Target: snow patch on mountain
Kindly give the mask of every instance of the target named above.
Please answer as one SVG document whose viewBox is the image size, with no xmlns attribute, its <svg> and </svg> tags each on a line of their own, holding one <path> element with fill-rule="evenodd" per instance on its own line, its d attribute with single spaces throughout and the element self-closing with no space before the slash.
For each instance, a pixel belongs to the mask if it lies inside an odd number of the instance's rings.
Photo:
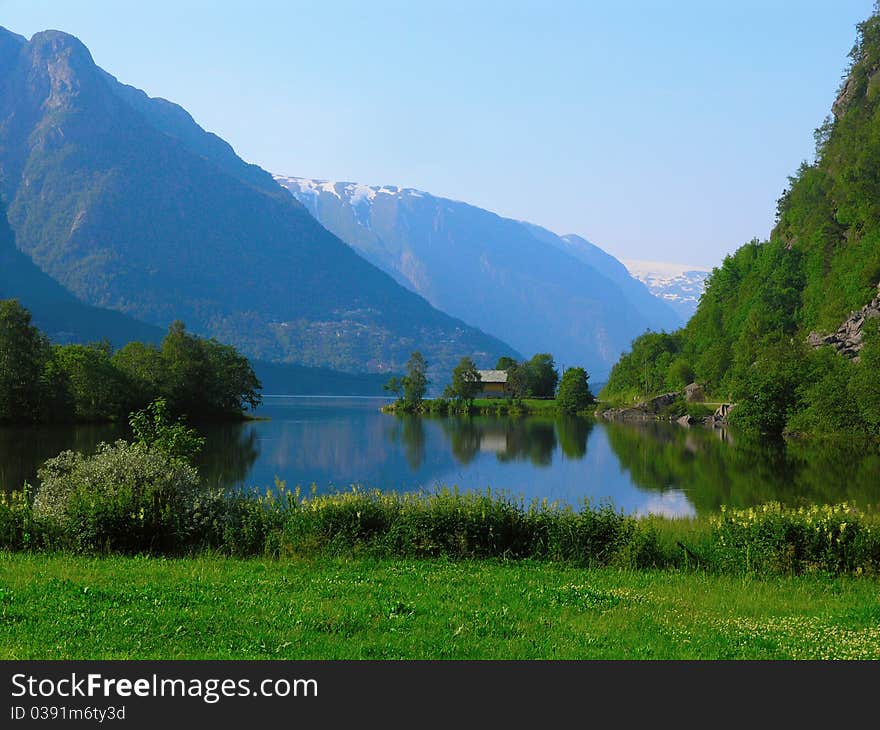
<svg viewBox="0 0 880 730">
<path fill-rule="evenodd" d="M 709 268 L 700 266 L 667 262 L 620 259 L 632 276 L 645 284 L 652 293 L 665 301 L 687 320 L 695 312 L 705 286 L 705 280 L 711 272 Z"/>
</svg>

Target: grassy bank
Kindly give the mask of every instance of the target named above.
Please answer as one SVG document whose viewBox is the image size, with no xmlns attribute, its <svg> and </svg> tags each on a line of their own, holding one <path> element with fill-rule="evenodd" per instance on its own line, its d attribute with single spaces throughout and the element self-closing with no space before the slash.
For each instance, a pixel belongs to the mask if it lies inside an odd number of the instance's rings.
<svg viewBox="0 0 880 730">
<path fill-rule="evenodd" d="M 432 493 L 402 493 L 359 490 L 307 497 L 283 487 L 269 494 L 208 492 L 200 488 L 193 470 L 179 462 L 148 462 L 150 452 L 128 447 L 106 450 L 90 461 L 68 456 L 52 463 L 35 503 L 24 492 L 0 496 L 0 547 L 13 551 L 69 551 L 88 554 L 139 554 L 182 556 L 216 552 L 231 556 L 311 559 L 320 556 L 391 558 L 428 558 L 562 561 L 585 568 L 612 566 L 625 569 L 694 568 L 718 574 L 880 574 L 880 518 L 876 512 L 864 512 L 849 504 L 789 508 L 777 503 L 688 520 L 628 516 L 608 505 L 572 507 L 544 501 L 527 502 L 499 493 L 443 490 Z M 92 473 L 94 464 L 104 468 L 111 457 L 138 476 L 163 468 L 151 477 L 162 490 L 145 488 L 132 474 L 122 473 L 118 486 L 108 489 L 105 468 Z"/>
<path fill-rule="evenodd" d="M 342 559 L 264 561 L 206 557 L 176 560 L 135 557 L 104 558 L 0 553 L 0 659 L 181 659 L 372 659 L 376 658 L 571 659 L 880 659 L 880 602 L 876 578 L 799 576 L 764 579 L 707 575 L 701 572 L 588 570 L 553 563 L 478 561 Z"/>
</svg>

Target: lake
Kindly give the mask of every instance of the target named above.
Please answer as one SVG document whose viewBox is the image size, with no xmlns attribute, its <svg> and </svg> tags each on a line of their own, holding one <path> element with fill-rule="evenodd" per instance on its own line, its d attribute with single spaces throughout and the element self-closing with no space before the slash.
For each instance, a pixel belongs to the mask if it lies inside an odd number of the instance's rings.
<svg viewBox="0 0 880 730">
<path fill-rule="evenodd" d="M 609 501 L 627 513 L 684 516 L 717 511 L 722 505 L 745 507 L 776 499 L 793 505 L 851 500 L 863 506 L 880 504 L 880 447 L 859 442 L 788 441 L 747 438 L 730 431 L 693 428 L 664 423 L 622 424 L 575 418 L 442 417 L 395 416 L 379 413 L 384 398 L 266 396 L 256 416 L 267 419 L 201 428 L 208 441 L 198 466 L 207 482 L 225 487 L 267 489 L 279 478 L 290 487 L 298 485 L 324 492 L 357 484 L 389 490 L 431 490 L 443 485 L 468 490 L 502 490 L 514 496 L 562 501 L 576 506 L 586 499 L 595 504 Z M 127 436 L 122 426 L 0 427 L 0 488 L 9 490 L 35 478 L 38 465 L 65 448 L 92 451 L 99 442 Z"/>
</svg>

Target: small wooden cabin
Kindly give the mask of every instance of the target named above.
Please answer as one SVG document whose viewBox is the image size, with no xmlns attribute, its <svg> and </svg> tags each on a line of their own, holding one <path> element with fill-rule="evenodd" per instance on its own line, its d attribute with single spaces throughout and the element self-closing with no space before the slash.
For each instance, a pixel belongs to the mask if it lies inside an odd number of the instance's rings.
<svg viewBox="0 0 880 730">
<path fill-rule="evenodd" d="M 486 398 L 503 398 L 509 396 L 508 383 L 508 373 L 504 370 L 479 370 L 482 388 L 479 397 Z"/>
</svg>

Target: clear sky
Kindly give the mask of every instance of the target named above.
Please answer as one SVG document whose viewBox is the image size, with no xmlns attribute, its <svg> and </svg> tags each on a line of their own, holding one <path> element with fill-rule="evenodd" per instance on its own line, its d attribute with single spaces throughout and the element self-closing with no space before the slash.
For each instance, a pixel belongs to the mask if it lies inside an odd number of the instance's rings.
<svg viewBox="0 0 880 730">
<path fill-rule="evenodd" d="M 712 265 L 752 237 L 766 237 L 774 221 L 775 202 L 800 162 L 813 156 L 813 131 L 829 112 L 855 37 L 855 25 L 871 13 L 872 0 L 669 0 L 662 2 L 479 0 L 267 1 L 207 0 L 0 0 L 0 25 L 28 37 L 47 27 L 71 32 L 88 45 L 97 63 L 122 81 L 184 105 L 202 126 L 228 140 L 243 158 L 280 174 L 414 187 L 587 238 L 619 257 Z"/>
</svg>

